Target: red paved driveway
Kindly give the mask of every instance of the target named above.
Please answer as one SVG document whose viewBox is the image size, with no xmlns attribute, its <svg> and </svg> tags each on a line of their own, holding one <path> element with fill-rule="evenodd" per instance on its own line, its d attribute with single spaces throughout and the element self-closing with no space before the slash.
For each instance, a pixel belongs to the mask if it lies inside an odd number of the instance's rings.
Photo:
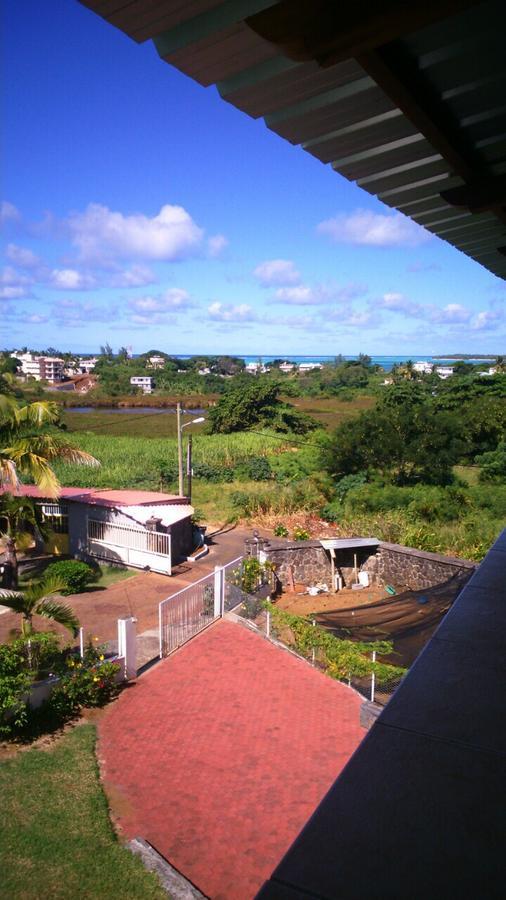
<svg viewBox="0 0 506 900">
<path fill-rule="evenodd" d="M 99 726 L 99 752 L 104 780 L 113 810 L 127 838 L 143 836 L 212 900 L 247 900 L 255 895 L 364 736 L 359 724 L 360 697 L 344 685 L 334 681 L 240 625 L 221 620 L 143 676 L 109 708 Z"/>
</svg>

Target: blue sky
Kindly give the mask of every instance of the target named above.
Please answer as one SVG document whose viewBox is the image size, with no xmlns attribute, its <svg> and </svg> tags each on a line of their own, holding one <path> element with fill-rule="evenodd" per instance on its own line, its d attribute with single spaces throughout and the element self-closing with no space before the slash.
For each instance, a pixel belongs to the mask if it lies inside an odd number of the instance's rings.
<svg viewBox="0 0 506 900">
<path fill-rule="evenodd" d="M 445 243 L 396 214 L 316 160 L 222 101 L 215 88 L 202 88 L 160 60 L 152 44 L 137 45 L 74 0 L 8 0 L 4 4 L 3 101 L 2 268 L 0 295 L 3 346 L 55 347 L 92 353 L 108 340 L 114 348 L 131 345 L 134 353 L 155 347 L 172 353 L 303 354 L 426 354 L 442 352 L 505 352 L 504 283 Z"/>
</svg>

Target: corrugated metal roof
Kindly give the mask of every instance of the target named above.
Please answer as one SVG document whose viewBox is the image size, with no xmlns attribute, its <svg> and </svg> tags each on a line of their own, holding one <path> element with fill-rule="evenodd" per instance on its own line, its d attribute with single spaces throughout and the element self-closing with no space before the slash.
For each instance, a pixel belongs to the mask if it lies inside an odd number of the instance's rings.
<svg viewBox="0 0 506 900">
<path fill-rule="evenodd" d="M 134 506 L 130 505 L 122 507 L 118 506 L 118 510 L 143 525 L 153 517 L 161 519 L 164 526 L 169 526 L 193 515 L 195 509 L 189 504 L 170 505 L 160 505 L 148 506 L 144 505 Z"/>
<path fill-rule="evenodd" d="M 506 57 L 504 53 L 504 0 L 479 3 L 472 0 L 413 0 L 408 4 L 390 0 L 374 4 L 361 0 L 346 5 L 324 0 L 124 0 L 80 0 L 136 40 L 153 39 L 162 58 L 202 84 L 216 83 L 223 98 L 254 118 L 263 116 L 268 127 L 290 142 L 301 145 L 309 153 L 475 259 L 499 277 L 506 277 L 506 191 L 497 178 L 506 172 Z M 474 198 L 483 194 L 483 184 L 489 188 L 487 205 L 477 209 Z M 457 204 L 449 189 L 466 187 L 466 197 Z"/>
</svg>

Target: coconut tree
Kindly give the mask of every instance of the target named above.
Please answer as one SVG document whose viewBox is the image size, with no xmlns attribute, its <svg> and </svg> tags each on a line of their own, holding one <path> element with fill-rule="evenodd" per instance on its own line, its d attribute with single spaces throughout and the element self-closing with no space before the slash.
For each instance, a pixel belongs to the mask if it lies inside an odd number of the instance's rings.
<svg viewBox="0 0 506 900">
<path fill-rule="evenodd" d="M 59 599 L 54 599 L 52 595 L 59 594 L 67 586 L 63 579 L 47 578 L 37 582 L 30 582 L 24 591 L 16 591 L 0 589 L 0 604 L 7 607 L 22 616 L 21 629 L 23 636 L 28 638 L 33 632 L 33 616 L 38 615 L 58 623 L 71 631 L 74 637 L 79 633 L 80 624 L 73 610 Z"/>
<path fill-rule="evenodd" d="M 34 481 L 47 498 L 58 497 L 60 485 L 50 463 L 57 460 L 93 466 L 100 465 L 95 458 L 77 448 L 61 433 L 47 430 L 58 423 L 59 415 L 57 404 L 49 401 L 37 401 L 20 407 L 13 398 L 0 393 L 0 485 L 6 485 L 13 489 L 18 488 L 19 476 L 27 476 Z"/>
<path fill-rule="evenodd" d="M 14 497 L 9 492 L 0 496 L 0 533 L 5 537 L 6 551 L 6 562 L 10 569 L 10 582 L 6 585 L 15 588 L 18 584 L 17 540 L 28 525 L 35 531 L 39 532 L 42 536 L 46 536 L 48 529 L 44 522 L 41 510 L 29 497 Z"/>
</svg>

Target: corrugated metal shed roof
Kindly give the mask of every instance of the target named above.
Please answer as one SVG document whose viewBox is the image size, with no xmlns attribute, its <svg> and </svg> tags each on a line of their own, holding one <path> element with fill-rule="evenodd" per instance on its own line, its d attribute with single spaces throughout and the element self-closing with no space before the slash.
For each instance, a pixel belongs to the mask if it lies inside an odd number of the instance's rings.
<svg viewBox="0 0 506 900">
<path fill-rule="evenodd" d="M 193 515 L 195 510 L 190 504 L 180 504 L 178 505 L 165 505 L 145 506 L 147 505 L 134 506 L 130 505 L 122 507 L 118 506 L 118 510 L 143 525 L 153 517 L 161 519 L 164 526 L 169 526 Z"/>
<path fill-rule="evenodd" d="M 357 0 L 352 4 L 338 4 L 329 0 L 132 0 L 80 0 L 137 41 L 153 39 L 161 57 L 205 86 L 215 82 L 223 98 L 254 118 L 263 116 L 269 129 L 296 144 L 382 200 L 475 259 L 499 277 L 506 277 L 506 57 L 504 53 L 504 0 L 411 0 L 410 4 L 396 0 Z"/>
</svg>

